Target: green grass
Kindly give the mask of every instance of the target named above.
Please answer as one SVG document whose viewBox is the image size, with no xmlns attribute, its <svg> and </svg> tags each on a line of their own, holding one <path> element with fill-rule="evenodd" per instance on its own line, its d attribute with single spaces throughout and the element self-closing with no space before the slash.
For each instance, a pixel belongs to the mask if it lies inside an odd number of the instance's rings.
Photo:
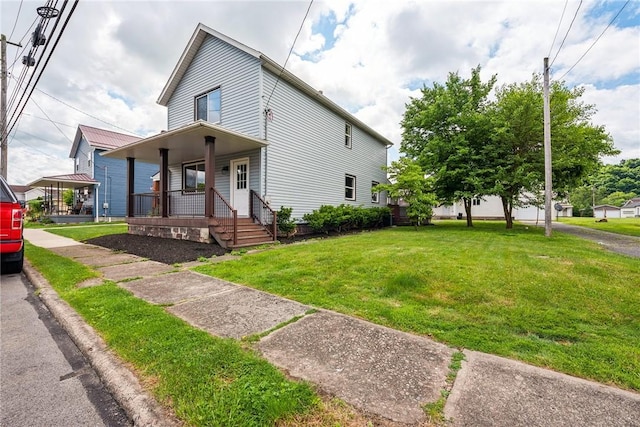
<svg viewBox="0 0 640 427">
<path fill-rule="evenodd" d="M 95 225 L 95 224 L 83 226 L 54 228 L 47 228 L 45 231 L 58 235 L 80 241 L 85 241 L 89 239 L 105 235 L 127 233 L 128 228 L 127 224 L 111 224 L 107 223 L 103 225 Z"/>
<path fill-rule="evenodd" d="M 51 222 L 45 223 L 37 221 L 32 221 L 27 219 L 24 223 L 25 228 L 60 228 L 73 227 L 96 226 L 109 226 L 119 224 L 125 224 L 125 221 L 100 222 L 74 223 L 55 223 Z"/>
<path fill-rule="evenodd" d="M 518 225 L 512 230 L 504 230 L 504 223 L 478 222 L 473 229 L 467 229 L 461 222 L 449 221 L 415 231 L 412 227 L 390 229 L 310 242 L 305 244 L 280 246 L 268 251 L 246 255 L 238 260 L 196 267 L 196 271 L 247 285 L 318 307 L 324 307 L 398 329 L 429 336 L 451 345 L 509 357 L 570 374 L 640 391 L 640 260 L 606 252 L 596 244 L 558 232 L 551 239 L 545 238 L 542 229 Z"/>
<path fill-rule="evenodd" d="M 640 218 L 608 218 L 606 222 L 596 222 L 596 218 L 584 217 L 573 217 L 569 218 L 559 218 L 560 222 L 569 224 L 576 225 L 609 232 L 626 235 L 640 237 Z"/>
<path fill-rule="evenodd" d="M 98 276 L 94 270 L 46 250 L 27 243 L 26 254 L 31 263 L 41 272 L 54 288 L 105 340 L 108 346 L 124 360 L 132 365 L 160 402 L 171 407 L 178 417 L 190 426 L 271 426 L 275 421 L 313 411 L 320 400 L 308 384 L 287 380 L 281 372 L 237 341 L 217 338 L 195 328 L 166 312 L 162 307 L 148 304 L 110 282 L 106 282 L 101 286 L 78 289 L 75 285 L 85 279 Z"/>
</svg>

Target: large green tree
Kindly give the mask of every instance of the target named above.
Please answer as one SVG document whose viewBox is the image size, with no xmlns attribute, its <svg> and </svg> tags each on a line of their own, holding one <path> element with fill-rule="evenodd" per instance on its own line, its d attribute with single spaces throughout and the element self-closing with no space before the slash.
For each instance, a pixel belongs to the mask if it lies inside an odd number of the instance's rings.
<svg viewBox="0 0 640 427">
<path fill-rule="evenodd" d="M 491 109 L 493 131 L 484 151 L 485 158 L 493 167 L 494 182 L 488 193 L 501 197 L 507 228 L 512 228 L 512 209 L 527 202 L 525 195 L 537 195 L 544 189 L 543 108 L 543 91 L 541 75 L 535 75 L 528 82 L 503 86 L 496 91 L 496 99 Z M 569 89 L 561 82 L 553 82 L 550 89 L 551 132 L 553 187 L 555 194 L 563 196 L 578 186 L 594 171 L 600 167 L 600 156 L 618 153 L 604 127 L 593 125 L 590 120 L 595 111 L 594 106 L 582 103 L 580 99 L 584 90 L 580 88 Z"/>
<path fill-rule="evenodd" d="M 451 203 L 463 199 L 468 227 L 472 225 L 472 198 L 485 194 L 491 170 L 483 156 L 483 147 L 491 133 L 490 120 L 486 112 L 489 105 L 488 96 L 496 80 L 494 75 L 486 84 L 481 81 L 480 74 L 481 68 L 479 66 L 471 70 L 471 77 L 467 79 L 463 78 L 457 73 L 450 73 L 445 84 L 434 83 L 432 87 L 423 87 L 421 98 L 412 98 L 408 104 L 402 121 L 403 135 L 401 150 L 405 155 L 417 161 L 426 173 L 434 178 L 434 190 L 440 202 Z"/>
</svg>

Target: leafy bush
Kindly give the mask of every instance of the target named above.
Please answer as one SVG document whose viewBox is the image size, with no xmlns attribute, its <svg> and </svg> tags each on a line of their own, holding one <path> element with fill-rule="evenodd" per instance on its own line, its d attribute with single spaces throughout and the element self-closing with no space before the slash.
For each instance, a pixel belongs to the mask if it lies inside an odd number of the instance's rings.
<svg viewBox="0 0 640 427">
<path fill-rule="evenodd" d="M 280 209 L 277 213 L 277 218 L 278 232 L 288 237 L 295 233 L 296 227 L 296 223 L 295 219 L 291 218 L 293 208 L 287 208 L 282 205 Z"/>
<path fill-rule="evenodd" d="M 324 205 L 311 213 L 303 215 L 303 220 L 316 232 L 326 233 L 333 232 L 344 232 L 349 230 L 375 228 L 382 227 L 388 220 L 390 216 L 390 210 L 386 207 L 382 207 L 366 208 L 342 204 L 338 206 Z"/>
</svg>

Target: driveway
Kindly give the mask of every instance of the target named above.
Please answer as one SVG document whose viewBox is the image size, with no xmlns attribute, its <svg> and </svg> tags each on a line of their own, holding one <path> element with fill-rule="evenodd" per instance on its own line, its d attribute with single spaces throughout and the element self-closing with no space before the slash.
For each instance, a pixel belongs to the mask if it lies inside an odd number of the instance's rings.
<svg viewBox="0 0 640 427">
<path fill-rule="evenodd" d="M 625 235 L 617 234 L 585 227 L 577 226 L 559 222 L 553 222 L 552 226 L 553 230 L 571 234 L 589 240 L 594 241 L 611 251 L 640 259 L 640 237 L 629 236 Z M 544 227 L 544 222 L 537 225 Z"/>
</svg>

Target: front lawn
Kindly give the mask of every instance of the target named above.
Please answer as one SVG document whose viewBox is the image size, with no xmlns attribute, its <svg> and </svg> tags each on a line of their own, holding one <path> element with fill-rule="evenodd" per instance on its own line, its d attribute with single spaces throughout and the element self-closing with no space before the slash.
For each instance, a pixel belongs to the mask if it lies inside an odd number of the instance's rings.
<svg viewBox="0 0 640 427">
<path fill-rule="evenodd" d="M 46 231 L 54 234 L 73 239 L 77 241 L 85 241 L 92 238 L 106 235 L 127 233 L 128 225 L 125 223 L 119 223 L 115 224 L 109 223 L 104 223 L 97 225 L 92 223 L 91 225 L 87 225 L 68 227 L 59 227 L 46 228 Z"/>
<path fill-rule="evenodd" d="M 245 255 L 239 260 L 197 267 L 196 271 L 247 285 L 308 304 L 356 316 L 394 328 L 429 336 L 451 345 L 509 357 L 570 374 L 640 391 L 640 261 L 606 252 L 596 244 L 558 232 L 549 240 L 541 228 L 518 225 L 512 230 L 505 230 L 502 222 L 476 222 L 474 229 L 467 229 L 462 222 L 444 221 L 417 231 L 412 227 L 402 227 L 278 247 L 258 253 Z"/>
<path fill-rule="evenodd" d="M 608 218 L 606 222 L 597 222 L 597 219 L 589 217 L 570 217 L 566 218 L 559 218 L 559 222 L 581 226 L 614 233 L 632 236 L 636 236 L 640 237 L 640 218 Z"/>
</svg>

